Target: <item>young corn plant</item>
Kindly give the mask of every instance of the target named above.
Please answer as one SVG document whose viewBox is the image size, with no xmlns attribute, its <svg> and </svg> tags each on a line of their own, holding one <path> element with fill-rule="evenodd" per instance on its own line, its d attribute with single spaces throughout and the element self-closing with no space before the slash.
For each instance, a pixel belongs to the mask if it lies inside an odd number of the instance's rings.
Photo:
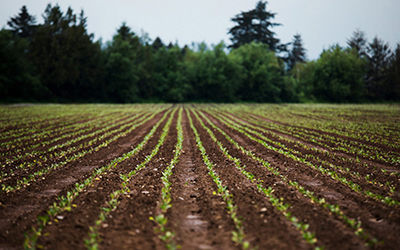
<svg viewBox="0 0 400 250">
<path fill-rule="evenodd" d="M 171 183 L 169 179 L 173 172 L 174 167 L 178 162 L 182 151 L 182 147 L 184 138 L 183 136 L 182 121 L 182 107 L 179 111 L 178 118 L 176 126 L 177 134 L 177 141 L 175 147 L 174 153 L 174 157 L 163 172 L 161 179 L 163 186 L 161 192 L 161 202 L 160 206 L 161 212 L 154 217 L 148 218 L 153 221 L 157 224 L 157 228 L 156 232 L 160 234 L 159 236 L 161 240 L 165 242 L 167 249 L 175 249 L 178 247 L 173 238 L 175 234 L 171 231 L 167 229 L 167 219 L 165 215 L 167 211 L 171 206 Z"/>
<path fill-rule="evenodd" d="M 362 189 L 360 185 L 340 175 L 336 172 L 332 170 L 326 168 L 322 166 L 315 166 L 312 162 L 308 161 L 304 158 L 297 156 L 289 152 L 285 146 L 281 148 L 277 148 L 270 145 L 265 141 L 267 139 L 262 135 L 253 130 L 246 128 L 244 128 L 237 124 L 231 121 L 228 121 L 220 117 L 217 117 L 221 123 L 222 122 L 229 127 L 235 130 L 244 135 L 250 139 L 262 145 L 266 148 L 281 154 L 298 162 L 300 162 L 313 169 L 317 170 L 323 174 L 328 176 L 334 180 L 338 181 L 347 186 L 354 191 L 381 202 L 389 206 L 396 206 L 400 205 L 400 202 L 396 200 L 391 197 L 385 196 L 366 190 Z M 260 138 L 251 135 L 250 133 L 253 134 Z"/>
<path fill-rule="evenodd" d="M 50 218 L 44 222 L 40 221 L 29 231 L 25 235 L 25 240 L 24 247 L 29 249 L 36 248 L 37 239 L 40 237 L 43 230 L 50 220 L 54 220 L 56 216 L 61 213 L 66 211 L 70 211 L 74 207 L 73 200 L 88 187 L 94 183 L 94 181 L 111 169 L 117 167 L 117 165 L 127 159 L 132 157 L 142 150 L 143 148 L 154 134 L 159 126 L 165 119 L 170 112 L 166 112 L 160 120 L 156 124 L 152 129 L 145 137 L 134 149 L 110 161 L 108 164 L 97 169 L 87 178 L 80 183 L 76 183 L 74 188 L 65 195 L 58 198 L 56 203 L 55 201 L 46 212 L 45 216 Z"/>
<path fill-rule="evenodd" d="M 216 137 L 214 133 L 205 125 L 196 112 L 194 112 L 195 117 L 199 122 L 201 126 L 205 129 L 211 138 L 218 146 L 227 159 L 233 162 L 235 166 L 250 182 L 254 183 L 258 191 L 266 196 L 271 204 L 287 218 L 300 232 L 305 240 L 312 245 L 314 245 L 317 243 L 317 239 L 314 233 L 309 232 L 308 229 L 309 225 L 301 222 L 294 216 L 287 211 L 290 206 L 289 204 L 283 202 L 283 197 L 278 198 L 273 195 L 274 189 L 271 187 L 265 188 L 262 180 L 258 179 L 251 173 L 246 170 L 244 165 L 242 165 L 240 159 L 230 155 L 228 151 Z"/>
<path fill-rule="evenodd" d="M 100 213 L 98 218 L 93 226 L 90 226 L 89 231 L 88 238 L 84 240 L 85 246 L 89 249 L 98 249 L 99 244 L 100 240 L 98 232 L 102 223 L 106 220 L 110 213 L 118 208 L 119 202 L 119 198 L 123 195 L 128 194 L 130 191 L 128 185 L 132 178 L 150 162 L 153 158 L 158 153 L 160 148 L 164 143 L 167 136 L 169 132 L 172 121 L 176 111 L 175 109 L 170 116 L 167 122 L 164 126 L 160 137 L 156 146 L 155 146 L 150 154 L 146 156 L 144 161 L 137 165 L 135 169 L 131 171 L 127 174 L 121 174 L 120 177 L 122 180 L 121 189 L 117 190 L 110 194 L 110 199 L 106 203 L 100 210 Z"/>
<path fill-rule="evenodd" d="M 155 116 L 158 113 L 155 113 L 141 121 L 133 125 L 126 125 L 131 127 L 129 129 L 124 131 L 120 133 L 115 134 L 113 137 L 101 142 L 102 143 L 92 148 L 92 144 L 90 141 L 87 145 L 87 149 L 65 157 L 63 161 L 58 162 L 54 163 L 27 176 L 22 179 L 18 180 L 16 185 L 12 186 L 8 186 L 2 183 L 2 191 L 7 193 L 15 191 L 27 186 L 29 186 L 31 182 L 35 181 L 37 178 L 42 176 L 48 173 L 53 170 L 60 168 L 73 161 L 75 161 L 83 157 L 88 154 L 99 151 L 101 149 L 107 147 L 110 143 L 115 141 L 120 138 L 125 136 L 132 131 L 145 123 Z M 93 139 L 97 141 L 109 136 L 107 133 L 99 136 L 95 139 Z M 73 148 L 69 149 L 75 151 L 75 148 L 71 147 Z"/>
<path fill-rule="evenodd" d="M 252 151 L 246 149 L 233 139 L 224 131 L 209 120 L 207 116 L 200 112 L 201 117 L 214 129 L 223 135 L 232 145 L 243 153 L 259 163 L 264 167 L 271 173 L 282 180 L 286 184 L 295 188 L 302 194 L 309 199 L 311 203 L 317 204 L 328 210 L 353 229 L 355 234 L 364 240 L 366 244 L 372 246 L 378 243 L 378 240 L 374 237 L 370 235 L 363 229 L 361 225 L 361 221 L 354 219 L 350 218 L 342 211 L 338 205 L 329 203 L 323 198 L 319 198 L 314 195 L 314 193 L 308 190 L 295 181 L 288 179 L 287 176 L 283 175 L 279 172 L 278 168 L 272 166 L 271 164 L 260 157 L 256 156 Z"/>
<path fill-rule="evenodd" d="M 214 182 L 217 186 L 217 192 L 222 198 L 226 204 L 226 208 L 235 226 L 236 230 L 232 232 L 232 239 L 235 243 L 239 245 L 244 249 L 250 248 L 250 243 L 245 240 L 244 227 L 243 229 L 242 221 L 238 218 L 237 213 L 237 207 L 234 203 L 233 199 L 233 195 L 231 194 L 226 186 L 224 186 L 218 174 L 214 170 L 214 164 L 209 158 L 204 147 L 198 132 L 194 125 L 190 114 L 188 110 L 185 111 L 189 120 L 190 126 L 195 135 L 196 145 L 200 152 L 204 163 L 208 169 L 208 173 L 211 177 Z"/>
</svg>

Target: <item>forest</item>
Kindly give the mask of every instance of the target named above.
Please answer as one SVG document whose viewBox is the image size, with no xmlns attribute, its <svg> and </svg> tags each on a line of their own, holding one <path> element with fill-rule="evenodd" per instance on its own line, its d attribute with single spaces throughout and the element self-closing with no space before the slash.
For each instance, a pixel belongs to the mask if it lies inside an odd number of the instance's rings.
<svg viewBox="0 0 400 250">
<path fill-rule="evenodd" d="M 229 30 L 230 44 L 221 43 L 211 46 L 203 42 L 182 46 L 172 43 L 166 44 L 158 37 L 152 41 L 147 34 L 138 35 L 124 22 L 118 27 L 111 41 L 94 40 L 94 35 L 87 31 L 88 20 L 83 10 L 77 13 L 70 7 L 65 11 L 57 5 L 48 4 L 43 13 L 43 23 L 38 23 L 36 17 L 31 15 L 25 5 L 7 22 L 7 26 L 0 31 L 0 102 L 6 103 L 21 102 L 103 103 L 180 102 L 254 102 L 277 103 L 317 102 L 352 103 L 383 102 L 400 102 L 400 42 L 393 48 L 377 36 L 368 41 L 364 32 L 358 29 L 348 38 L 346 46 L 335 44 L 324 50 L 317 59 L 308 61 L 301 34 L 294 34 L 291 42 L 283 43 L 272 29 L 280 24 L 273 21 L 276 14 L 269 10 L 266 1 L 259 1 L 253 9 L 239 13 L 231 19 L 233 25 Z"/>
</svg>

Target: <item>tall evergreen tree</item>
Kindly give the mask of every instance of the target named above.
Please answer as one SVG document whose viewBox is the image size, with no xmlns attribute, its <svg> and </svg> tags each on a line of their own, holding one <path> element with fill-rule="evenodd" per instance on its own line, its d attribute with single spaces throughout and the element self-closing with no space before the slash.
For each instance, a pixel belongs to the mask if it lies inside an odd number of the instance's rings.
<svg viewBox="0 0 400 250">
<path fill-rule="evenodd" d="M 268 45 L 269 49 L 275 52 L 285 51 L 286 48 L 285 45 L 280 44 L 280 40 L 276 36 L 275 32 L 271 31 L 273 27 L 282 25 L 271 21 L 274 19 L 276 14 L 271 12 L 266 9 L 267 1 L 259 1 L 254 9 L 248 11 L 242 12 L 231 19 L 236 25 L 229 30 L 228 34 L 230 34 L 232 43 L 229 47 L 232 48 L 237 48 L 242 45 L 254 42 L 266 44 Z"/>
<path fill-rule="evenodd" d="M 156 38 L 152 44 L 152 47 L 156 50 L 157 50 L 165 46 L 162 41 L 159 37 L 156 37 Z"/>
<path fill-rule="evenodd" d="M 106 90 L 109 101 L 124 103 L 138 101 L 138 91 L 139 93 L 138 85 L 140 65 L 140 56 L 141 44 L 138 36 L 124 23 L 123 23 L 117 31 L 117 33 L 105 51 L 106 55 L 106 84 L 107 82 Z"/>
<path fill-rule="evenodd" d="M 11 18 L 7 23 L 7 25 L 11 28 L 13 32 L 21 37 L 26 38 L 31 36 L 33 32 L 33 28 L 36 22 L 35 17 L 30 15 L 25 5 L 21 8 L 21 9 L 19 14 L 16 16 Z"/>
<path fill-rule="evenodd" d="M 400 100 L 400 42 L 397 46 L 395 51 L 391 59 L 389 68 L 388 77 L 388 81 L 390 89 L 387 98 L 391 100 Z"/>
<path fill-rule="evenodd" d="M 29 101 L 38 100 L 44 97 L 47 90 L 42 86 L 38 77 L 35 73 L 33 65 L 28 58 L 29 44 L 26 39 L 16 36 L 9 30 L 2 29 L 0 32 L 0 61 L 3 63 L 0 63 L 0 101 Z"/>
<path fill-rule="evenodd" d="M 387 78 L 388 70 L 392 54 L 388 43 L 386 43 L 382 40 L 377 37 L 375 37 L 372 42 L 368 44 L 367 51 L 368 52 L 367 59 L 368 63 L 367 78 L 367 89 L 369 97 L 376 100 L 381 100 L 385 99 L 387 94 L 391 91 L 387 85 Z"/>
<path fill-rule="evenodd" d="M 296 63 L 302 63 L 306 61 L 306 49 L 304 48 L 302 39 L 300 34 L 296 34 L 293 38 L 292 47 L 290 51 L 289 50 L 288 61 L 288 68 L 290 71 L 294 67 Z"/>
<path fill-rule="evenodd" d="M 366 56 L 367 50 L 367 41 L 366 36 L 364 32 L 360 30 L 355 30 L 357 31 L 354 31 L 352 36 L 347 42 L 348 46 L 356 51 L 359 56 L 362 57 Z"/>
<path fill-rule="evenodd" d="M 31 52 L 33 61 L 37 67 L 43 84 L 51 91 L 53 96 L 57 97 L 63 100 L 80 99 L 86 99 L 92 97 L 98 88 L 97 83 L 102 71 L 98 67 L 100 62 L 101 52 L 99 44 L 93 42 L 93 35 L 87 33 L 86 24 L 86 19 L 82 11 L 78 17 L 70 7 L 65 14 L 63 13 L 58 5 L 53 6 L 50 3 L 46 8 L 43 16 L 45 24 L 38 26 L 32 39 Z"/>
</svg>

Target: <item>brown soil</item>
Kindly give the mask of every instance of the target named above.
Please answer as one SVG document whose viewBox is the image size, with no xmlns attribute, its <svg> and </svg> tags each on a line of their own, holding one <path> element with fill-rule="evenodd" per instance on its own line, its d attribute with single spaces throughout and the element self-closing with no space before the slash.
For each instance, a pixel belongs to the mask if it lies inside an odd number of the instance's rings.
<svg viewBox="0 0 400 250">
<path fill-rule="evenodd" d="M 310 225 L 310 231 L 315 232 L 322 245 L 331 249 L 341 248 L 342 249 L 348 249 L 363 248 L 363 242 L 353 233 L 351 229 L 335 218 L 329 216 L 329 212 L 323 208 L 312 203 L 294 188 L 284 183 L 283 180 L 275 176 L 258 162 L 253 160 L 235 148 L 230 142 L 226 140 L 224 136 L 217 131 L 212 129 L 218 140 L 221 141 L 228 150 L 231 155 L 240 159 L 242 165 L 246 166 L 246 170 L 250 172 L 263 181 L 265 187 L 271 186 L 275 190 L 274 194 L 278 197 L 283 197 L 285 201 L 291 205 L 290 212 L 300 220 Z M 338 233 L 332 236 L 331 229 L 333 228 L 337 228 Z M 235 139 L 239 138 L 236 135 L 232 135 Z"/>
<path fill-rule="evenodd" d="M 252 246 L 256 246 L 262 249 L 306 249 L 311 247 L 301 238 L 301 236 L 291 223 L 288 222 L 281 213 L 274 208 L 264 195 L 259 193 L 254 185 L 241 174 L 235 167 L 233 163 L 228 161 L 208 135 L 206 131 L 202 129 L 200 124 L 196 121 L 195 126 L 199 132 L 205 148 L 212 161 L 215 165 L 215 169 L 230 191 L 233 195 L 235 203 L 238 207 L 238 215 L 243 218 L 243 224 L 247 240 L 249 241 Z"/>
<path fill-rule="evenodd" d="M 112 212 L 107 220 L 103 224 L 99 233 L 101 240 L 101 246 L 106 249 L 153 249 L 162 245 L 157 236 L 154 229 L 155 224 L 148 218 L 155 215 L 160 197 L 161 193 L 162 183 L 160 179 L 162 175 L 162 171 L 167 167 L 173 156 L 173 151 L 175 147 L 177 133 L 175 128 L 177 114 L 175 114 L 175 118 L 171 126 L 166 140 L 159 151 L 147 165 L 147 166 L 132 178 L 128 186 L 130 190 L 129 194 L 121 198 L 118 209 Z M 151 154 L 150 149 L 145 154 Z"/>
<path fill-rule="evenodd" d="M 352 142 L 357 142 L 362 144 L 367 145 L 375 146 L 379 148 L 383 148 L 385 150 L 396 150 L 392 147 L 379 143 L 375 143 L 370 141 L 366 141 L 361 139 L 357 139 L 352 137 L 347 136 L 336 133 L 324 131 L 319 129 L 300 126 L 295 125 L 291 124 L 288 124 L 281 122 L 269 119 L 265 117 L 258 115 L 253 114 L 249 115 L 252 116 L 258 119 L 284 126 L 296 128 L 307 131 L 310 133 L 314 133 L 318 135 L 328 135 L 337 138 L 339 138 L 345 141 Z M 324 142 L 330 144 L 328 143 L 330 142 L 326 141 Z"/>
<path fill-rule="evenodd" d="M 288 148 L 294 149 L 302 153 L 294 155 L 299 156 L 306 156 L 308 160 L 314 164 L 320 164 L 326 168 L 336 170 L 328 164 L 323 164 L 315 158 L 316 156 L 323 161 L 329 162 L 345 169 L 349 168 L 351 172 L 356 171 L 362 175 L 356 178 L 348 173 L 339 173 L 348 179 L 358 183 L 364 188 L 379 194 L 387 196 L 388 192 L 388 188 L 384 186 L 381 187 L 365 180 L 365 175 L 370 175 L 373 179 L 382 183 L 390 182 L 398 191 L 400 187 L 400 178 L 393 175 L 384 174 L 379 170 L 383 169 L 395 171 L 398 170 L 396 167 L 385 165 L 375 162 L 361 159 L 359 164 L 356 161 L 356 157 L 349 154 L 334 152 L 328 150 L 308 141 L 294 137 L 276 130 L 265 129 L 253 123 L 243 121 L 259 128 L 260 129 L 254 129 L 259 132 L 276 143 L 270 144 L 277 148 L 281 148 L 277 143 L 283 144 Z M 293 141 L 299 142 L 304 145 L 307 145 L 310 149 L 306 149 L 297 145 L 293 142 L 289 142 L 278 137 L 277 135 L 283 136 Z M 319 152 L 312 150 L 310 148 L 316 148 L 321 151 Z M 394 197 L 395 199 L 399 199 L 400 197 Z M 367 167 L 363 164 L 368 164 L 368 167 Z"/>
<path fill-rule="evenodd" d="M 95 147 L 99 145 L 104 141 L 111 138 L 118 133 L 113 133 L 112 134 L 104 138 L 100 141 L 96 141 L 92 145 L 76 150 L 61 157 L 53 157 L 54 153 L 64 152 L 66 150 L 65 147 L 58 148 L 50 153 L 50 155 L 45 154 L 41 154 L 34 156 L 30 157 L 27 159 L 21 159 L 14 162 L 11 166 L 17 166 L 21 163 L 25 161 L 37 161 L 33 168 L 29 168 L 29 167 L 13 169 L 14 176 L 10 176 L 2 180 L 2 184 L 13 186 L 16 185 L 17 181 L 32 174 L 45 167 L 49 165 L 57 163 L 62 162 L 70 156 L 91 147 Z M 130 122 L 125 122 L 126 119 L 130 120 L 131 123 L 137 120 L 138 118 L 131 120 L 127 117 L 121 120 L 117 120 L 116 123 L 123 122 L 116 126 L 113 126 L 103 133 L 114 131 L 118 129 L 122 126 Z M 96 136 L 90 136 L 69 145 L 69 148 L 74 147 L 78 147 L 96 138 Z M 129 126 L 118 132 L 119 133 L 123 132 L 129 129 Z M 12 168 L 10 167 L 2 172 L 8 173 Z M 60 142 L 61 143 L 68 141 L 68 139 L 65 139 Z M 90 131 L 89 131 L 84 134 L 90 134 Z M 45 148 L 50 148 L 51 146 L 49 145 Z M 19 178 L 14 177 L 18 176 Z"/>
<path fill-rule="evenodd" d="M 0 201 L 1 205 L 0 214 L 1 221 L 0 226 L 0 247 L 17 247 L 22 245 L 24 237 L 24 233 L 33 225 L 36 223 L 36 217 L 46 211 L 49 206 L 54 202 L 57 196 L 64 194 L 78 182 L 85 179 L 92 171 L 122 154 L 131 150 L 132 143 L 140 142 L 145 135 L 163 114 L 159 114 L 149 122 L 137 128 L 127 136 L 119 140 L 112 143 L 107 147 L 102 149 L 94 154 L 88 155 L 76 162 L 71 163 L 59 170 L 52 172 L 47 176 L 33 183 L 25 189 L 8 194 L 0 193 Z"/>
<path fill-rule="evenodd" d="M 380 240 L 384 240 L 385 246 L 394 249 L 400 242 L 398 235 L 400 228 L 400 209 L 397 207 L 389 207 L 380 202 L 367 197 L 359 193 L 356 193 L 346 186 L 315 170 L 305 165 L 295 161 L 283 155 L 273 151 L 268 150 L 261 145 L 248 139 L 247 137 L 225 126 L 209 116 L 209 118 L 243 146 L 269 162 L 280 171 L 283 175 L 287 176 L 290 180 L 297 181 L 303 186 L 314 193 L 319 197 L 323 197 L 329 202 L 333 204 L 338 204 L 342 209 L 345 214 L 351 218 L 357 218 L 361 220 L 364 228 L 371 234 Z M 332 236 L 336 237 L 336 233 Z"/>
<path fill-rule="evenodd" d="M 223 200 L 218 196 L 212 194 L 216 189 L 216 185 L 208 174 L 208 171 L 202 160 L 200 152 L 193 146 L 196 144 L 194 135 L 190 127 L 188 119 L 185 114 L 182 122 L 184 135 L 183 150 L 178 165 L 173 169 L 174 173 L 171 179 L 172 185 L 172 207 L 168 212 L 167 217 L 170 222 L 168 226 L 174 232 L 176 232 L 176 242 L 184 249 L 236 249 L 231 239 L 234 226 L 232 221 L 226 211 Z"/>
<path fill-rule="evenodd" d="M 221 196 L 215 194 L 217 187 L 210 176 L 201 154 L 196 145 L 195 137 L 184 110 L 182 123 L 184 139 L 182 152 L 171 177 L 171 205 L 166 214 L 168 230 L 174 233 L 173 239 L 181 249 L 237 249 L 242 248 L 231 240 L 235 226 Z M 8 193 L 0 192 L 0 249 L 23 249 L 24 234 L 36 225 L 38 216 L 43 215 L 58 197 L 73 189 L 76 183 L 83 181 L 95 170 L 136 147 L 163 115 L 164 111 L 130 133 L 97 152 L 92 153 L 47 174 L 18 191 Z M 346 216 L 359 220 L 367 233 L 381 241 L 374 249 L 397 249 L 400 244 L 400 206 L 390 206 L 359 193 L 306 165 L 265 147 L 221 123 L 212 114 L 204 112 L 209 119 L 245 148 L 268 162 L 289 180 L 296 181 L 316 196 L 339 206 Z M 117 207 L 99 227 L 99 249 L 165 249 L 165 243 L 161 239 L 156 223 L 148 218 L 160 213 L 160 204 L 163 184 L 161 180 L 162 173 L 171 161 L 177 140 L 176 122 L 179 114 L 175 113 L 169 132 L 159 151 L 146 166 L 135 175 L 128 184 L 130 192 L 121 196 Z M 223 153 L 191 112 L 194 124 L 199 133 L 207 154 L 222 182 L 228 189 L 237 208 L 237 216 L 242 222 L 246 241 L 253 247 L 260 249 L 310 249 L 314 247 L 304 240 L 299 230 L 274 207 L 265 195 L 258 192 L 256 184 L 249 181 Z M 152 152 L 161 135 L 165 120 L 140 152 L 105 173 L 89 187 L 82 191 L 73 202 L 74 206 L 71 211 L 58 214 L 55 221 L 45 227 L 37 242 L 38 246 L 47 249 L 85 249 L 84 241 L 110 196 L 112 192 L 121 188 L 121 174 L 126 174 L 137 166 Z M 224 136 L 203 121 L 232 156 L 240 159 L 242 165 L 258 179 L 262 180 L 264 188 L 273 187 L 274 195 L 290 205 L 288 211 L 302 222 L 307 224 L 318 240 L 317 245 L 330 249 L 367 249 L 365 240 L 355 234 L 353 229 L 337 216 L 315 203 L 280 178 L 275 176 L 259 163 L 235 148 Z M 381 173 L 380 168 L 396 171 L 396 166 L 372 161 L 353 165 L 354 156 L 336 152 L 333 157 L 329 157 L 327 148 L 318 146 L 306 139 L 298 138 L 283 131 L 260 129 L 261 133 L 273 141 L 275 147 L 278 142 L 299 151 L 298 156 L 315 156 L 342 167 L 358 171 L 363 175 L 371 174 L 381 182 L 390 181 L 396 187 L 400 188 L 398 177 Z M 363 179 L 341 174 L 361 187 L 385 195 L 388 189 L 372 185 Z M 314 148 L 319 148 L 320 152 L 308 150 L 278 137 L 278 135 Z M 8 181 L 12 183 L 27 175 L 22 170 Z M 52 124 L 68 121 L 67 117 L 53 119 Z M 128 122 L 123 113 L 116 121 Z M 246 122 L 245 115 L 231 113 Z M 60 136 L 63 132 L 49 136 L 46 140 Z M 37 125 L 45 127 L 48 123 L 42 121 Z M 45 152 L 51 145 L 39 148 Z M 310 158 L 311 162 L 316 165 L 321 163 Z M 312 134 L 322 131 L 309 129 Z M 379 147 L 384 151 L 391 147 Z M 342 136 L 343 141 L 352 139 Z M 56 142 L 68 141 L 70 138 Z M 267 119 L 261 116 L 256 119 Z M 23 126 L 30 124 L 28 120 Z"/>
<path fill-rule="evenodd" d="M 10 146 L 4 147 L 0 147 L 0 153 L 6 153 L 8 157 L 14 155 L 11 153 L 18 154 L 27 152 L 31 152 L 30 148 L 34 146 L 36 151 L 39 150 L 46 150 L 46 147 L 42 147 L 42 143 L 52 140 L 65 135 L 71 134 L 71 136 L 77 133 L 79 130 L 87 128 L 90 123 L 96 123 L 99 119 L 103 119 L 112 114 L 110 114 L 82 119 L 82 117 L 75 118 L 76 120 L 69 121 L 59 124 L 53 125 L 51 129 L 41 128 L 30 134 L 22 135 L 27 137 L 27 138 L 16 143 L 11 145 L 13 150 L 9 150 Z M 38 133 L 43 132 L 43 130 L 51 131 L 52 132 L 41 137 L 36 137 L 32 140 L 29 136 L 34 136 Z M 70 125 L 75 124 L 75 125 L 84 123 L 88 123 L 84 127 L 78 128 L 69 128 L 65 130 L 63 128 Z M 51 146 L 63 143 L 62 141 L 57 141 L 51 144 L 45 146 Z M 15 139 L 6 139 L 3 141 L 12 141 Z M 68 137 L 64 141 L 69 139 L 72 137 Z M 25 149 L 29 146 L 28 150 Z M 95 127 L 92 128 L 95 129 Z"/>
<path fill-rule="evenodd" d="M 38 244 L 42 245 L 49 249 L 67 249 L 72 247 L 76 249 L 84 248 L 83 239 L 88 237 L 89 226 L 92 226 L 97 219 L 100 212 L 100 206 L 104 206 L 105 203 L 109 198 L 110 193 L 121 188 L 121 181 L 120 174 L 126 174 L 133 169 L 144 160 L 147 154 L 155 147 L 162 132 L 162 128 L 166 122 L 165 120 L 160 127 L 143 149 L 133 157 L 124 161 L 104 175 L 102 175 L 102 178 L 91 186 L 73 202 L 78 206 L 70 212 L 66 212 L 60 215 L 62 219 L 56 224 L 46 227 L 43 233 L 49 236 L 41 238 Z M 133 140 L 127 142 L 125 146 L 128 146 L 133 149 L 141 140 Z M 166 140 L 173 142 L 173 137 L 171 134 Z"/>
</svg>

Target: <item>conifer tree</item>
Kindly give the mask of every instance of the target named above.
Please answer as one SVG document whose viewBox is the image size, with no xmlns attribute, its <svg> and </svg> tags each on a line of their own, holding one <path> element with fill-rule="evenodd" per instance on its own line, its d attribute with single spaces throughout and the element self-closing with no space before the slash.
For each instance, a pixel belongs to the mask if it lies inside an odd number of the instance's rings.
<svg viewBox="0 0 400 250">
<path fill-rule="evenodd" d="M 366 56 L 367 45 L 367 41 L 366 36 L 364 32 L 360 30 L 355 30 L 357 31 L 354 31 L 352 36 L 347 42 L 348 46 L 356 51 L 359 56 L 362 57 Z"/>
<path fill-rule="evenodd" d="M 21 9 L 19 14 L 14 17 L 11 18 L 7 23 L 7 25 L 11 28 L 13 32 L 21 37 L 26 38 L 31 36 L 33 31 L 33 28 L 36 22 L 35 17 L 30 15 L 25 5 L 21 7 Z"/>
<path fill-rule="evenodd" d="M 288 63 L 288 69 L 290 70 L 294 67 L 296 63 L 301 63 L 306 61 L 306 49 L 304 48 L 302 39 L 300 34 L 296 34 L 293 38 L 292 47 L 290 51 L 289 50 Z"/>
<path fill-rule="evenodd" d="M 253 42 L 263 43 L 268 45 L 269 49 L 275 52 L 285 51 L 287 47 L 283 44 L 280 44 L 280 40 L 276 36 L 275 32 L 271 31 L 273 27 L 282 25 L 271 21 L 274 19 L 276 14 L 271 12 L 266 9 L 267 1 L 259 1 L 256 5 L 255 9 L 247 11 L 242 12 L 237 15 L 230 20 L 237 24 L 229 30 L 228 34 L 230 34 L 232 43 L 229 47 L 232 48 L 237 48 L 242 45 L 247 44 Z"/>
</svg>

